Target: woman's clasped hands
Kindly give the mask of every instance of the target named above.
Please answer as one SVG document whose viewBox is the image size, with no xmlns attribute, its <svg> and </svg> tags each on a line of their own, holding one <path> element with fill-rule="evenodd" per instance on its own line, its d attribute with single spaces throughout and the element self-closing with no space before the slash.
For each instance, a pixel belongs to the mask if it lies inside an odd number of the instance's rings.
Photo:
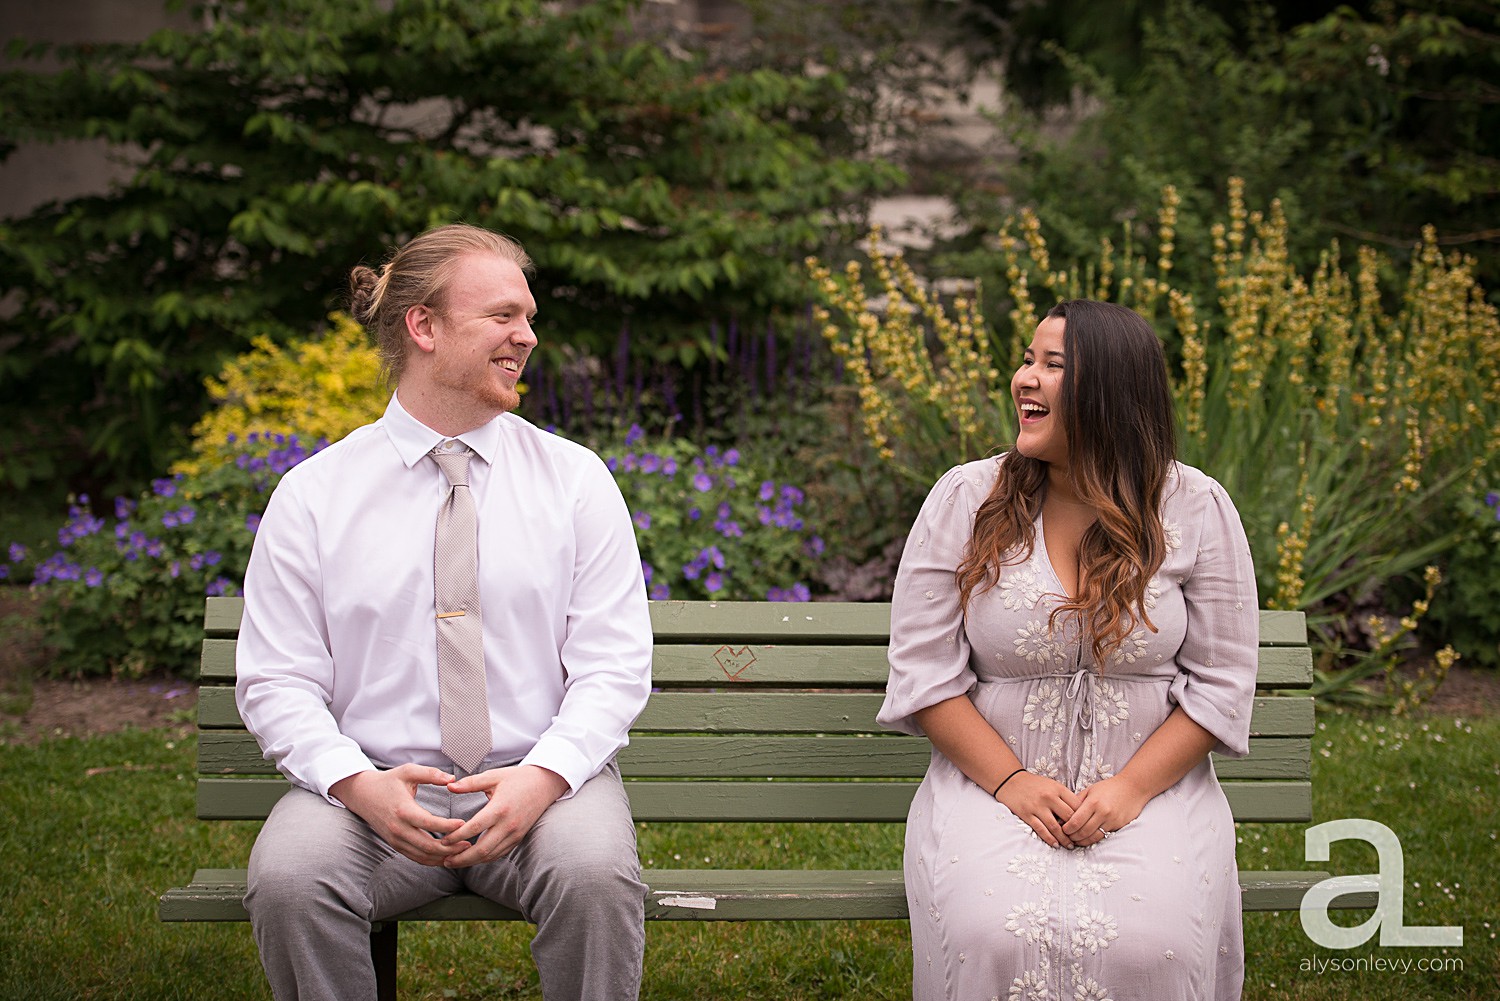
<svg viewBox="0 0 1500 1001">
<path fill-rule="evenodd" d="M 1087 847 L 1097 843 L 1137 818 L 1149 798 L 1126 776 L 1112 776 L 1075 793 L 1052 778 L 1025 771 L 1004 784 L 995 798 L 1030 827 L 1048 845 L 1055 848 Z"/>
</svg>

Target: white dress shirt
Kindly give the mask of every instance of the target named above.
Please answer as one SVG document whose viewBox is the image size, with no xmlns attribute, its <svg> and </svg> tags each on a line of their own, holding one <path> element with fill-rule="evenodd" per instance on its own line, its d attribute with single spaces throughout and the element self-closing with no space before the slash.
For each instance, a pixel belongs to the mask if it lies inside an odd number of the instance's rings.
<svg viewBox="0 0 1500 1001">
<path fill-rule="evenodd" d="M 434 525 L 449 484 L 429 452 L 446 438 L 412 418 L 394 396 L 383 417 L 290 469 L 277 487 L 260 524 L 246 573 L 244 617 L 237 649 L 236 704 L 265 754 L 291 782 L 329 798 L 329 786 L 358 771 L 412 762 L 452 770 L 440 747 L 433 575 Z M 471 461 L 470 486 L 478 514 L 478 568 L 493 751 L 488 764 L 523 763 L 547 767 L 568 781 L 569 795 L 601 769 L 622 746 L 649 693 L 652 638 L 641 565 L 627 508 L 610 472 L 593 452 L 508 413 L 457 438 L 477 453 Z"/>
</svg>

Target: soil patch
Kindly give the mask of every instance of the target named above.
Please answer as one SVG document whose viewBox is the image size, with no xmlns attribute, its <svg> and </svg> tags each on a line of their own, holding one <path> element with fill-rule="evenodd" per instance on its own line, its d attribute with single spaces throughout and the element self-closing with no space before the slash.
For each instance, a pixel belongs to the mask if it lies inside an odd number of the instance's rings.
<svg viewBox="0 0 1500 1001">
<path fill-rule="evenodd" d="M 129 728 L 146 729 L 174 728 L 191 732 L 196 716 L 197 691 L 194 683 L 166 675 L 129 678 L 58 679 L 45 677 L 51 654 L 33 620 L 37 602 L 27 590 L 0 586 L 0 743 L 36 743 L 49 739 L 115 732 Z"/>
</svg>

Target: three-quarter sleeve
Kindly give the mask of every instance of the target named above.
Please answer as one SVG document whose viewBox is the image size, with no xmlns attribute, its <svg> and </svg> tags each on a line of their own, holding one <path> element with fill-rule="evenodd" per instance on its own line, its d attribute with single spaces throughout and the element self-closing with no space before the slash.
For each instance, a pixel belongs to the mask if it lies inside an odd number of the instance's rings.
<svg viewBox="0 0 1500 1001">
<path fill-rule="evenodd" d="M 907 538 L 895 582 L 891 610 L 891 633 L 888 658 L 890 671 L 884 703 L 876 719 L 884 726 L 910 734 L 923 733 L 912 716 L 919 710 L 967 693 L 977 682 L 969 663 L 970 653 L 955 574 L 971 535 L 976 506 L 985 489 L 970 482 L 970 478 L 982 478 L 983 462 L 953 468 L 937 481 L 924 503 Z"/>
<path fill-rule="evenodd" d="M 1259 615 L 1255 575 L 1249 546 L 1238 513 L 1226 491 L 1216 482 L 1192 469 L 1178 489 L 1189 493 L 1188 506 L 1198 530 L 1196 562 L 1181 584 L 1187 617 L 1185 636 L 1177 657 L 1178 674 L 1171 685 L 1170 698 L 1216 739 L 1215 753 L 1233 757 L 1246 756 L 1258 662 Z"/>
</svg>

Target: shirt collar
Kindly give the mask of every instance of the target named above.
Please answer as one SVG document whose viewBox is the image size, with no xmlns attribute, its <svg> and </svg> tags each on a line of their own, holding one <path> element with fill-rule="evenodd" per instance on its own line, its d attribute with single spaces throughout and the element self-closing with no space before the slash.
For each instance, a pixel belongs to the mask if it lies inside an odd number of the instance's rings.
<svg viewBox="0 0 1500 1001">
<path fill-rule="evenodd" d="M 381 422 L 404 464 L 410 469 L 435 447 L 449 438 L 428 427 L 414 417 L 401 405 L 397 394 L 393 393 Z M 479 427 L 454 437 L 472 449 L 487 465 L 493 462 L 498 452 L 499 441 L 504 415 L 500 415 Z"/>
</svg>

